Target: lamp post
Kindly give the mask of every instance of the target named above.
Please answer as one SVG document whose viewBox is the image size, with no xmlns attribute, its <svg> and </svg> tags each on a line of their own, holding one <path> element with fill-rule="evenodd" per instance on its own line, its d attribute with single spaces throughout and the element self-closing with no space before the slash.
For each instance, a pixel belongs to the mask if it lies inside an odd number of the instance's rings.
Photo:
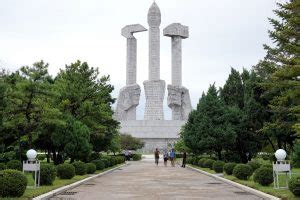
<svg viewBox="0 0 300 200">
<path fill-rule="evenodd" d="M 288 188 L 288 179 L 291 178 L 291 171 L 290 162 L 286 160 L 285 160 L 287 155 L 286 151 L 282 149 L 278 149 L 275 153 L 275 156 L 277 160 L 273 164 L 273 169 L 274 187 L 275 189 L 286 188 Z M 281 187 L 280 188 L 279 179 L 279 175 L 281 174 L 285 174 L 286 184 L 285 186 Z"/>
<path fill-rule="evenodd" d="M 27 151 L 26 155 L 28 159 L 27 161 L 23 161 L 23 173 L 28 172 L 33 172 L 35 173 L 34 180 L 35 178 L 34 186 L 32 187 L 36 188 L 39 187 L 40 183 L 40 162 L 36 159 L 37 155 L 37 152 L 33 149 L 31 149 Z M 32 186 L 27 186 L 30 187 Z"/>
</svg>

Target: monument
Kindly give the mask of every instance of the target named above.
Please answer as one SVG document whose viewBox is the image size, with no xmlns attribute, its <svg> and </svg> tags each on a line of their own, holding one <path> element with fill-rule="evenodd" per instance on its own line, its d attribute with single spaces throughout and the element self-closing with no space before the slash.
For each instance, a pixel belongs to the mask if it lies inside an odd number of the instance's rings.
<svg viewBox="0 0 300 200">
<path fill-rule="evenodd" d="M 121 122 L 120 134 L 130 134 L 135 137 L 140 138 L 145 142 L 145 146 L 143 150 L 147 152 L 152 151 L 156 148 L 165 148 L 170 144 L 172 145 L 179 137 L 180 129 L 187 119 L 189 114 L 192 110 L 189 93 L 188 89 L 182 86 L 182 39 L 188 38 L 189 34 L 188 27 L 177 23 L 170 24 L 163 31 L 164 36 L 171 37 L 171 42 L 172 48 L 171 53 L 172 57 L 171 78 L 171 84 L 167 86 L 168 92 L 167 102 L 172 111 L 172 120 L 164 120 L 163 104 L 165 93 L 165 81 L 160 79 L 160 35 L 161 13 L 157 4 L 154 1 L 149 9 L 147 19 L 149 27 L 149 52 L 148 75 L 148 80 L 143 82 L 146 102 L 145 109 L 144 120 L 136 120 L 136 108 L 139 103 L 140 95 L 141 91 L 140 87 L 136 82 L 137 41 L 133 34 L 137 32 L 147 31 L 148 30 L 139 24 L 128 25 L 123 28 L 121 33 L 127 40 L 127 53 L 126 76 L 126 86 L 121 88 L 117 101 L 117 105 L 115 113 L 115 118 Z"/>
</svg>

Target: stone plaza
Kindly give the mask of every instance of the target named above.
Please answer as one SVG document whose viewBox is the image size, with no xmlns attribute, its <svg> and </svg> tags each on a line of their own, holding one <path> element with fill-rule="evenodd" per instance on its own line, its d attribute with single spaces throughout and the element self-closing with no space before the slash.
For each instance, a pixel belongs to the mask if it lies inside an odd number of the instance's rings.
<svg viewBox="0 0 300 200">
<path fill-rule="evenodd" d="M 117 105 L 115 114 L 115 118 L 121 122 L 121 127 L 120 132 L 123 134 L 130 134 L 135 137 L 140 138 L 145 142 L 144 152 L 152 151 L 156 148 L 165 148 L 169 145 L 173 145 L 179 137 L 180 129 L 187 119 L 192 109 L 189 90 L 182 85 L 182 39 L 189 38 L 189 28 L 179 23 L 172 23 L 163 29 L 163 35 L 171 38 L 171 54 L 172 58 L 171 75 L 171 84 L 167 85 L 168 96 L 167 103 L 172 112 L 172 120 L 165 120 L 164 116 L 163 103 L 165 95 L 166 85 L 165 81 L 160 79 L 160 35 L 161 13 L 157 4 L 154 1 L 148 12 L 148 18 L 149 47 L 148 80 L 143 81 L 146 101 L 144 116 L 143 120 L 136 120 L 136 108 L 139 104 L 141 88 L 136 81 L 137 77 L 137 41 L 133 34 L 139 32 L 148 31 L 145 27 L 139 24 L 126 25 L 120 33 L 126 38 L 127 42 L 126 80 L 126 85 L 120 91 L 117 101 Z"/>
</svg>

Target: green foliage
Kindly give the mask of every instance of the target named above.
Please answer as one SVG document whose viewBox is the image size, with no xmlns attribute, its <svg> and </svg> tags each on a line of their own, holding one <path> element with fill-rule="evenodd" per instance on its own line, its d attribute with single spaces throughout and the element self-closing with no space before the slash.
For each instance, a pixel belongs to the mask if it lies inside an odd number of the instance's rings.
<svg viewBox="0 0 300 200">
<path fill-rule="evenodd" d="M 215 152 L 219 159 L 221 159 L 221 154 L 222 150 L 233 144 L 235 140 L 235 134 L 226 116 L 227 111 L 222 100 L 220 98 L 218 94 L 217 90 L 214 85 L 211 85 L 206 95 L 203 94 L 197 106 L 197 109 L 191 112 L 188 119 L 186 124 L 183 127 L 181 133 L 181 137 L 188 148 L 189 147 L 193 153 L 198 154 L 204 152 L 208 150 Z"/>
<path fill-rule="evenodd" d="M 254 171 L 259 168 L 261 167 L 260 163 L 254 160 L 252 160 L 247 163 L 250 167 L 251 165 L 252 170 Z"/>
<path fill-rule="evenodd" d="M 272 46 L 264 45 L 266 52 L 265 58 L 256 65 L 254 69 L 264 80 L 262 85 L 264 89 L 264 95 L 268 102 L 268 108 L 271 115 L 269 119 L 264 124 L 262 131 L 267 138 L 274 151 L 279 148 L 292 148 L 295 140 L 299 135 L 300 109 L 299 105 L 300 99 L 300 91 L 299 76 L 300 72 L 299 45 L 299 22 L 300 24 L 299 11 L 300 5 L 298 0 L 291 0 L 282 4 L 278 3 L 278 8 L 273 12 L 277 15 L 278 19 L 268 19 L 273 27 L 273 30 L 269 31 L 269 36 L 274 43 Z"/>
<path fill-rule="evenodd" d="M 50 164 L 41 164 L 40 169 L 40 185 L 52 185 L 56 177 L 57 173 L 56 167 L 54 165 Z"/>
<path fill-rule="evenodd" d="M 136 153 L 132 155 L 133 161 L 138 161 L 142 159 L 142 155 L 137 153 Z"/>
<path fill-rule="evenodd" d="M 213 169 L 213 165 L 215 161 L 216 162 L 215 160 L 210 159 L 206 159 L 203 163 L 204 168 L 208 168 Z"/>
<path fill-rule="evenodd" d="M 90 161 L 97 160 L 101 158 L 101 154 L 97 152 L 92 152 L 94 153 L 91 153 L 88 160 Z"/>
<path fill-rule="evenodd" d="M 25 175 L 19 171 L 10 169 L 5 170 L 1 171 L 0 172 L 0 196 L 3 197 L 18 197 L 22 196 L 25 191 L 27 184 L 27 179 Z"/>
<path fill-rule="evenodd" d="M 75 170 L 75 174 L 78 175 L 83 175 L 87 173 L 87 171 L 86 164 L 80 161 L 75 161 L 77 162 L 73 162 L 72 165 L 74 166 Z"/>
<path fill-rule="evenodd" d="M 293 167 L 295 167 L 300 168 L 300 142 L 299 142 L 295 145 L 295 149 L 294 150 L 292 159 L 293 163 Z"/>
<path fill-rule="evenodd" d="M 12 160 L 8 162 L 7 161 L 6 167 L 7 165 L 7 169 L 13 169 L 17 170 L 22 171 L 22 163 L 18 160 Z"/>
<path fill-rule="evenodd" d="M 179 139 L 175 144 L 174 146 L 175 150 L 175 151 L 180 152 L 191 152 L 191 150 L 187 147 L 182 139 Z"/>
<path fill-rule="evenodd" d="M 103 170 L 105 168 L 105 164 L 102 160 L 98 159 L 99 160 L 93 160 L 92 163 L 94 163 L 96 166 L 96 170 Z"/>
<path fill-rule="evenodd" d="M 113 86 L 109 84 L 109 76 L 100 76 L 99 69 L 91 67 L 85 62 L 78 61 L 65 66 L 65 70 L 61 70 L 56 79 L 54 86 L 54 88 L 58 96 L 58 106 L 60 110 L 78 120 L 86 126 L 87 126 L 90 132 L 91 142 L 94 151 L 98 152 L 109 149 L 109 145 L 116 134 L 118 134 L 117 129 L 119 125 L 119 122 L 115 121 L 112 117 L 113 112 L 111 106 L 115 101 L 111 96 L 111 92 L 114 90 Z"/>
<path fill-rule="evenodd" d="M 124 150 L 135 150 L 140 149 L 144 147 L 144 143 L 141 139 L 130 136 L 132 135 L 125 134 L 121 134 L 121 148 Z"/>
<path fill-rule="evenodd" d="M 0 163 L 0 171 L 6 169 L 7 168 L 5 164 L 6 163 Z"/>
<path fill-rule="evenodd" d="M 96 165 L 93 163 L 86 163 L 86 170 L 87 174 L 93 174 L 96 170 Z"/>
<path fill-rule="evenodd" d="M 207 158 L 199 158 L 201 159 L 196 159 L 199 161 L 195 164 L 201 167 L 205 167 L 205 163 L 207 160 Z"/>
<path fill-rule="evenodd" d="M 58 165 L 56 169 L 57 169 L 57 176 L 62 179 L 72 179 L 75 175 L 75 167 L 71 164 L 66 163 Z"/>
<path fill-rule="evenodd" d="M 107 168 L 112 166 L 112 165 L 109 158 L 101 158 L 101 160 L 104 164 L 106 169 Z"/>
<path fill-rule="evenodd" d="M 254 172 L 253 180 L 264 186 L 267 186 L 271 184 L 272 182 L 273 184 L 273 170 L 270 168 L 265 167 L 261 167 L 257 169 Z"/>
<path fill-rule="evenodd" d="M 16 152 L 14 151 L 8 151 L 10 152 L 5 152 L 0 154 L 0 162 L 7 162 L 11 160 L 13 160 L 17 158 L 16 156 Z"/>
<path fill-rule="evenodd" d="M 213 164 L 213 170 L 217 173 L 222 173 L 223 172 L 223 168 L 225 163 L 222 161 L 215 161 Z"/>
<path fill-rule="evenodd" d="M 37 158 L 39 161 L 43 161 L 46 157 L 46 155 L 44 154 L 39 154 L 38 153 Z"/>
<path fill-rule="evenodd" d="M 223 168 L 226 174 L 228 175 L 232 175 L 234 167 L 238 164 L 235 163 L 225 163 L 224 167 Z"/>
<path fill-rule="evenodd" d="M 288 186 L 290 191 L 296 196 L 300 196 L 300 177 L 292 177 L 289 181 Z"/>
<path fill-rule="evenodd" d="M 253 171 L 251 167 L 249 165 L 245 164 L 238 164 L 234 167 L 233 171 L 233 175 L 237 178 L 242 180 L 246 180 L 252 175 Z"/>
</svg>

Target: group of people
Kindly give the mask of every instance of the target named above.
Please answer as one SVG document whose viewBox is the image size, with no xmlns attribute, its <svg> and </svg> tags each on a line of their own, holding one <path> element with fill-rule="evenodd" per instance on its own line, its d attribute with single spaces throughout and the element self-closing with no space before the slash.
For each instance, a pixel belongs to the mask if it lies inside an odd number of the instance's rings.
<svg viewBox="0 0 300 200">
<path fill-rule="evenodd" d="M 176 155 L 175 150 L 173 147 L 170 152 L 166 149 L 163 150 L 163 154 L 164 166 L 167 166 L 168 159 L 169 160 L 171 161 L 171 166 L 174 167 L 175 167 L 175 163 Z M 155 164 L 158 166 L 160 156 L 160 152 L 157 147 L 155 151 L 154 150 Z M 185 167 L 186 161 L 186 152 L 183 153 L 182 167 Z"/>
</svg>

